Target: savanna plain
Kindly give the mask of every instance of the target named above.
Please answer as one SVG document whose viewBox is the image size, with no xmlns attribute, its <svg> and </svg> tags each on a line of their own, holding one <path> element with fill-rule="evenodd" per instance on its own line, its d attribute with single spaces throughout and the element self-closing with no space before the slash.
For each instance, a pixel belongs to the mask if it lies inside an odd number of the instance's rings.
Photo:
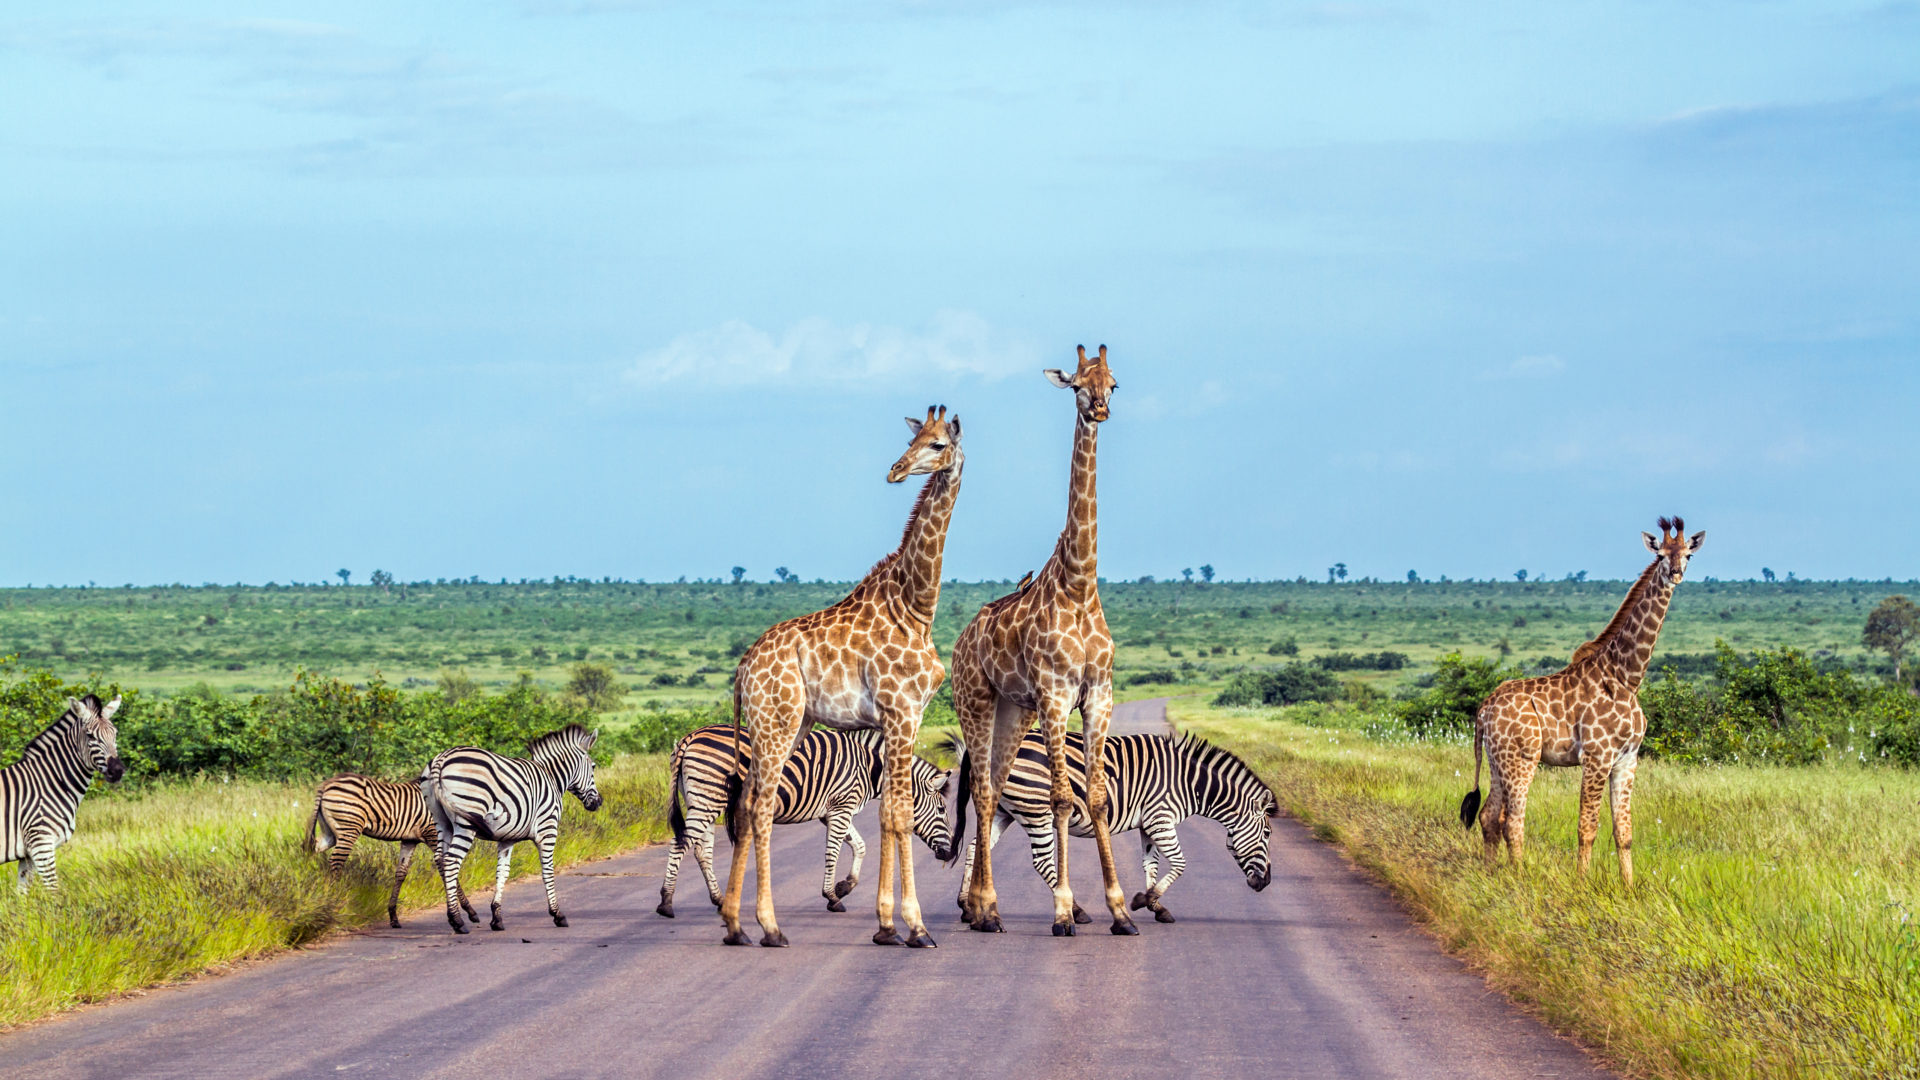
<svg viewBox="0 0 1920 1080">
<path fill-rule="evenodd" d="M 1628 583 L 1601 580 L 1225 583 L 1195 580 L 1106 582 L 1101 594 L 1118 649 L 1114 682 L 1122 698 L 1170 697 L 1173 723 L 1235 750 L 1275 787 L 1282 805 L 1379 877 L 1440 940 L 1516 999 L 1629 1074 L 1652 1076 L 1920 1076 L 1920 706 L 1909 667 L 1862 641 L 1870 613 L 1917 583 L 1689 580 L 1678 588 L 1641 699 L 1651 725 L 1634 798 L 1636 886 L 1621 886 L 1604 827 L 1590 876 L 1574 872 L 1575 771 L 1543 770 L 1530 803 L 1527 865 L 1489 868 L 1456 812 L 1473 779 L 1470 711 L 1501 678 L 1554 671 L 1614 613 Z M 364 840 L 341 878 L 330 878 L 305 841 L 316 781 L 348 769 L 409 780 L 437 749 L 465 742 L 517 754 L 529 736 L 574 721 L 599 727 L 601 813 L 568 802 L 558 854 L 563 864 L 612 853 L 666 835 L 666 750 L 692 726 L 725 720 L 733 661 L 768 625 L 839 600 L 845 584 L 784 582 L 454 581 L 324 585 L 0 589 L 0 760 L 10 761 L 76 692 L 123 693 L 117 724 L 130 777 L 116 788 L 97 781 L 60 856 L 61 892 L 0 890 L 0 1025 L 10 1025 L 276 951 L 384 917 L 395 848 Z M 934 634 L 944 652 L 980 605 L 1012 584 L 948 583 Z M 440 920 L 440 886 L 420 859 L 400 899 L 405 918 Z M 941 760 L 954 719 L 944 690 L 928 708 L 922 750 Z M 485 893 L 495 868 L 480 849 L 466 866 L 467 888 Z M 521 851 L 516 872 L 537 872 L 531 849 Z"/>
</svg>

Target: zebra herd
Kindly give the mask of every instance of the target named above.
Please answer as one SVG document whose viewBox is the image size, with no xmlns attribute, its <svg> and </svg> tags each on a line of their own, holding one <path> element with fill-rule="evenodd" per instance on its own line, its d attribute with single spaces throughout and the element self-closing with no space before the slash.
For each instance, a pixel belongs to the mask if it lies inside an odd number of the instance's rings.
<svg viewBox="0 0 1920 1080">
<path fill-rule="evenodd" d="M 537 846 L 550 914 L 556 926 L 567 926 L 555 889 L 553 856 L 563 798 L 571 792 L 589 812 L 602 806 L 590 753 L 597 734 L 572 724 L 532 740 L 518 759 L 473 746 L 439 753 L 412 784 L 342 773 L 319 786 L 305 844 L 328 857 L 329 872 L 339 873 L 360 837 L 397 842 L 400 850 L 388 906 L 389 924 L 399 928 L 398 897 L 418 844 L 429 845 L 446 894 L 447 919 L 457 934 L 479 920 L 460 883 L 461 866 L 476 841 L 493 841 L 499 848 L 490 927 L 504 930 L 499 904 L 515 846 L 530 839 Z M 1278 810 L 1272 791 L 1237 756 L 1192 736 L 1133 735 L 1109 738 L 1106 756 L 1109 832 L 1140 831 L 1147 885 L 1130 906 L 1152 910 L 1160 922 L 1175 921 L 1161 901 L 1186 864 L 1174 827 L 1190 816 L 1208 817 L 1227 828 L 1229 850 L 1252 889 L 1263 890 L 1271 879 L 1269 818 Z M 77 808 L 96 772 L 116 783 L 123 775 L 112 717 L 121 702 L 72 698 L 61 717 L 28 743 L 19 761 L 0 770 L 0 862 L 20 861 L 19 888 L 24 891 L 36 871 L 48 888 L 57 888 L 55 849 L 73 834 Z M 833 912 L 858 883 L 865 844 L 851 820 L 881 790 L 884 770 L 879 731 L 815 729 L 799 740 L 778 784 L 776 823 L 818 821 L 828 827 L 822 894 Z M 656 912 L 671 919 L 676 879 L 685 854 L 691 849 L 716 908 L 722 897 L 712 868 L 713 826 L 739 794 L 742 772 L 736 731 L 726 724 L 699 728 L 679 740 L 670 756 L 672 846 Z M 1036 871 L 1053 886 L 1058 867 L 1043 733 L 1033 731 L 1024 740 L 993 821 L 990 846 L 1016 821 L 1026 830 Z M 946 798 L 956 777 L 917 755 L 912 761 L 913 831 L 949 867 L 960 858 L 971 759 L 959 747 L 957 827 L 949 825 Z M 1068 830 L 1089 836 L 1083 750 L 1069 743 L 1074 807 Z M 967 849 L 961 889 L 962 906 L 974 856 Z M 841 845 L 853 848 L 846 876 L 839 876 Z"/>
</svg>

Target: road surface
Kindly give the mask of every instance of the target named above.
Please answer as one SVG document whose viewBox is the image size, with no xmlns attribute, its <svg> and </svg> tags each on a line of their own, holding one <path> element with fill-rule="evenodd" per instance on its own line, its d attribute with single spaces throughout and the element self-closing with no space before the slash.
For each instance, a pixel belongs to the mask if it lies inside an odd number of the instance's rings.
<svg viewBox="0 0 1920 1080">
<path fill-rule="evenodd" d="M 1292 820 L 1275 822 L 1273 885 L 1258 895 L 1247 888 L 1211 821 L 1181 825 L 1190 868 L 1166 898 L 1179 923 L 1142 922 L 1138 938 L 1107 934 L 1092 843 L 1076 839 L 1071 861 L 1076 892 L 1097 920 L 1070 940 L 1050 936 L 1050 895 L 1030 866 L 1017 828 L 996 852 L 1005 935 L 972 934 L 957 919 L 957 870 L 942 869 L 916 841 L 918 879 L 937 951 L 872 946 L 875 850 L 845 914 L 828 913 L 818 893 L 824 830 L 817 825 L 781 826 L 775 833 L 776 896 L 791 949 L 728 948 L 689 859 L 672 921 L 653 914 L 666 850 L 659 846 L 573 868 L 558 885 L 571 928 L 552 927 L 537 878 L 508 888 L 506 932 L 453 936 L 438 911 L 413 914 L 404 930 L 370 929 L 234 973 L 86 1010 L 0 1037 L 0 1075 L 13 1078 L 520 1077 L 1350 1077 L 1605 1077 L 1585 1055 L 1521 1013 L 1421 934 L 1381 890 Z M 1119 706 L 1115 731 L 1165 730 L 1163 702 Z M 1140 887 L 1136 837 L 1115 843 L 1129 895 Z M 879 832 L 870 806 L 859 826 L 871 841 Z M 724 875 L 725 838 L 715 855 Z"/>
</svg>

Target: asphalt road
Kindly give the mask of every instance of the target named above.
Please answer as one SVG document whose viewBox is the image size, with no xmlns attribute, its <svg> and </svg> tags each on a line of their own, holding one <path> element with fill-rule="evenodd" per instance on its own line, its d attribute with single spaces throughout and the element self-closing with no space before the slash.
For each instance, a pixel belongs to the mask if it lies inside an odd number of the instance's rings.
<svg viewBox="0 0 1920 1080">
<path fill-rule="evenodd" d="M 1097 918 L 1074 939 L 1051 937 L 1049 893 L 1028 863 L 1016 828 L 996 852 L 1005 935 L 972 934 L 957 918 L 957 879 L 916 842 L 922 897 L 939 950 L 872 946 L 875 851 L 845 914 L 827 913 L 818 892 L 824 830 L 814 824 L 776 829 L 776 896 L 791 949 L 728 948 L 696 874 L 683 875 L 675 921 L 654 915 L 664 847 L 575 867 L 559 883 L 571 928 L 552 927 L 537 878 L 509 887 L 506 932 L 453 936 L 439 911 L 414 913 L 403 930 L 371 929 L 234 973 L 75 1013 L 0 1037 L 0 1075 L 19 1078 L 488 1077 L 1030 1076 L 1035 1077 L 1597 1077 L 1608 1075 L 1439 951 L 1378 888 L 1294 821 L 1276 822 L 1274 883 L 1258 895 L 1244 885 L 1217 826 L 1197 819 L 1180 827 L 1190 868 L 1166 898 L 1179 923 L 1142 922 L 1138 938 L 1106 933 L 1092 841 L 1073 841 L 1075 893 Z M 1161 702 L 1120 706 L 1115 730 L 1165 730 Z M 1140 887 L 1136 838 L 1115 843 L 1129 895 Z M 871 806 L 859 824 L 870 840 L 879 836 Z"/>
</svg>

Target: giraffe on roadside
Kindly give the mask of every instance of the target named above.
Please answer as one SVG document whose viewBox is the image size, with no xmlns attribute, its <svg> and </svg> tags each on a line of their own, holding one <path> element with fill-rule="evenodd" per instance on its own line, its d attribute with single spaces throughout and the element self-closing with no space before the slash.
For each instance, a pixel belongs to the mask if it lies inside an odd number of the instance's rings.
<svg viewBox="0 0 1920 1080">
<path fill-rule="evenodd" d="M 1021 739 L 1038 717 L 1047 743 L 1055 835 L 1066 836 L 1074 802 L 1066 750 L 1068 714 L 1077 708 L 1081 714 L 1089 778 L 1087 796 L 1115 935 L 1137 934 L 1117 875 L 1105 809 L 1107 798 L 1104 749 L 1113 706 L 1112 665 L 1114 649 L 1098 593 L 1097 554 L 1096 449 L 1098 425 L 1109 418 L 1110 396 L 1117 389 L 1103 344 L 1092 360 L 1080 346 L 1076 372 L 1048 369 L 1044 374 L 1055 386 L 1075 392 L 1077 418 L 1073 438 L 1067 520 L 1052 556 L 1029 586 L 985 606 L 959 636 L 954 649 L 954 702 L 967 748 L 965 774 L 958 785 L 954 851 L 959 854 L 969 794 L 976 802 L 977 825 L 972 885 L 963 908 L 974 931 L 1002 931 L 992 874 L 990 836 L 999 795 L 1005 788 Z M 1054 897 L 1053 934 L 1074 936 L 1076 915 L 1062 844 Z"/>
<path fill-rule="evenodd" d="M 900 912 L 909 929 L 908 946 L 934 947 L 918 905 L 912 862 L 912 760 L 924 706 L 946 677 L 930 635 L 939 596 L 944 544 L 964 467 L 959 418 L 929 407 L 925 420 L 907 419 L 913 440 L 886 476 L 891 484 L 917 474 L 930 474 L 909 515 L 900 547 L 879 561 L 845 599 L 826 609 L 777 624 L 760 637 L 739 661 L 734 682 L 734 723 L 745 728 L 753 752 L 729 802 L 728 828 L 735 841 L 730 875 L 721 908 L 729 946 L 750 943 L 740 924 L 739 911 L 748 853 L 755 854 L 758 922 L 764 947 L 785 947 L 788 940 L 778 927 L 772 895 L 770 843 L 780 775 L 800 734 L 816 722 L 840 730 L 872 728 L 882 731 L 885 775 L 881 794 L 877 945 L 901 944 L 894 920 L 893 871 L 898 863 L 901 883 Z"/>
<path fill-rule="evenodd" d="M 1599 636 L 1575 649 L 1567 668 L 1553 675 L 1505 681 L 1480 705 L 1474 725 L 1475 787 L 1463 800 L 1459 816 L 1469 830 L 1478 818 L 1489 864 L 1495 860 L 1503 838 L 1515 866 L 1522 862 L 1527 793 L 1538 765 L 1582 767 L 1577 864 L 1583 874 L 1588 870 L 1603 796 L 1610 796 L 1613 830 L 1623 883 L 1632 886 L 1632 829 L 1630 800 L 1639 750 L 1648 724 L 1637 697 L 1676 584 L 1682 581 L 1689 558 L 1704 543 L 1704 531 L 1685 538 L 1683 519 L 1661 517 L 1662 538 L 1641 534 L 1656 558 L 1637 579 L 1617 613 Z M 1490 789 L 1483 807 L 1479 790 L 1479 770 L 1483 749 L 1490 769 Z"/>
</svg>

